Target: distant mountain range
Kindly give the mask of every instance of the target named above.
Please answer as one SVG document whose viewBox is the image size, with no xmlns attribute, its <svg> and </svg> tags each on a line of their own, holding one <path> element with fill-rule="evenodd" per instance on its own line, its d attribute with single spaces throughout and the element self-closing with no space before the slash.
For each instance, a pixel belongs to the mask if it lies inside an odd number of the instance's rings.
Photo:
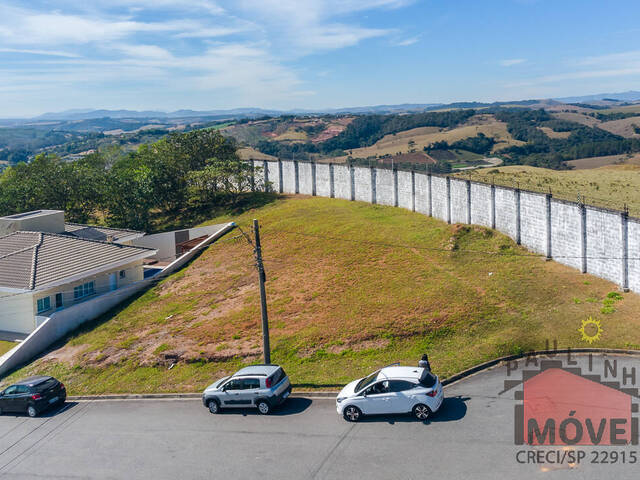
<svg viewBox="0 0 640 480">
<path fill-rule="evenodd" d="M 525 100 L 519 101 L 486 103 L 480 102 L 457 102 L 449 104 L 436 103 L 414 104 L 382 105 L 313 110 L 308 109 L 279 110 L 256 108 L 242 108 L 198 111 L 186 109 L 171 112 L 155 111 L 116 110 L 98 109 L 75 109 L 58 112 L 50 112 L 27 120 L 36 122 L 53 121 L 78 121 L 103 118 L 120 119 L 175 119 L 200 117 L 233 118 L 290 115 L 323 114 L 335 114 L 394 113 L 411 112 L 431 110 L 444 107 L 455 108 L 468 108 L 494 106 L 509 104 L 535 104 L 541 102 L 549 102 L 549 100 Z M 598 101 L 616 100 L 622 102 L 631 102 L 640 100 L 640 90 L 616 93 L 605 93 L 593 95 L 556 98 L 550 101 L 566 103 L 584 103 Z"/>
</svg>

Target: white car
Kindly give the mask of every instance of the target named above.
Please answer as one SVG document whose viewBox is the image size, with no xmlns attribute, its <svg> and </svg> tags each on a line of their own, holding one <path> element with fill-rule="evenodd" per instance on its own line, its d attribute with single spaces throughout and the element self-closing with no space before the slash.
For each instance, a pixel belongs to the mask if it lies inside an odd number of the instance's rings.
<svg viewBox="0 0 640 480">
<path fill-rule="evenodd" d="M 361 379 L 353 381 L 344 387 L 336 399 L 337 410 L 347 421 L 356 422 L 366 415 L 412 413 L 420 420 L 425 420 L 439 409 L 444 399 L 443 388 L 437 376 L 422 367 L 387 366 Z"/>
</svg>

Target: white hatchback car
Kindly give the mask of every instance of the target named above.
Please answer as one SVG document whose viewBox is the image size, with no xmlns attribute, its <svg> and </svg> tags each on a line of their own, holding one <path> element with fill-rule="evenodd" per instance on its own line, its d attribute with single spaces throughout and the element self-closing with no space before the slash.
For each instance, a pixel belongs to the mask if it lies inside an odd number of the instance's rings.
<svg viewBox="0 0 640 480">
<path fill-rule="evenodd" d="M 351 382 L 342 389 L 336 400 L 337 410 L 347 421 L 356 422 L 364 415 L 412 413 L 420 420 L 425 420 L 439 409 L 444 399 L 443 388 L 437 376 L 425 369 L 420 367 L 387 366 L 361 379 Z"/>
</svg>

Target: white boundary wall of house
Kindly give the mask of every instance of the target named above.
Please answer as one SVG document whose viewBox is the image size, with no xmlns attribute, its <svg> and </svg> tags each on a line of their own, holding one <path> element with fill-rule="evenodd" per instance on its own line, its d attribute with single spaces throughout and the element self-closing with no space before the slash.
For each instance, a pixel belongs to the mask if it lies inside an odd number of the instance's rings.
<svg viewBox="0 0 640 480">
<path fill-rule="evenodd" d="M 150 248 L 157 249 L 157 253 L 149 258 L 162 261 L 176 258 L 176 234 L 183 234 L 184 238 L 182 241 L 191 240 L 205 235 L 209 236 L 215 234 L 220 227 L 219 225 L 206 226 L 148 235 L 133 240 L 132 244 L 136 246 L 146 247 Z"/>
<path fill-rule="evenodd" d="M 285 161 L 273 162 L 264 162 L 272 182 L 271 173 L 287 172 L 282 193 L 297 193 L 304 184 L 304 193 L 308 192 L 310 183 L 312 193 L 319 196 L 363 201 L 385 205 L 398 206 L 432 216 L 449 223 L 476 224 L 499 230 L 530 250 L 587 273 L 612 281 L 624 289 L 640 292 L 640 219 L 631 218 L 624 212 L 604 209 L 556 199 L 550 195 L 421 172 L 409 172 L 372 167 L 355 167 L 343 164 L 318 164 L 307 166 L 302 163 Z"/>
<path fill-rule="evenodd" d="M 25 364 L 44 351 L 57 341 L 84 323 L 95 319 L 137 293 L 153 285 L 159 280 L 180 269 L 196 255 L 235 227 L 235 223 L 232 222 L 217 230 L 193 248 L 175 260 L 154 276 L 102 295 L 56 312 L 49 317 L 35 317 L 39 326 L 22 342 L 0 358 L 0 377 L 20 366 Z"/>
</svg>

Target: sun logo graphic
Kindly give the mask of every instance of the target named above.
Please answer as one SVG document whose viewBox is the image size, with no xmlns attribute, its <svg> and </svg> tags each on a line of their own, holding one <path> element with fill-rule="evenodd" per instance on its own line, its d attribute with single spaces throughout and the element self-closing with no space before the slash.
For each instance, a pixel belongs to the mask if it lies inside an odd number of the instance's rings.
<svg viewBox="0 0 640 480">
<path fill-rule="evenodd" d="M 582 337 L 581 339 L 591 344 L 595 341 L 599 340 L 603 331 L 602 326 L 601 328 L 600 320 L 596 320 L 591 317 L 587 319 L 581 321 L 581 327 L 577 329 L 581 333 Z"/>
</svg>

